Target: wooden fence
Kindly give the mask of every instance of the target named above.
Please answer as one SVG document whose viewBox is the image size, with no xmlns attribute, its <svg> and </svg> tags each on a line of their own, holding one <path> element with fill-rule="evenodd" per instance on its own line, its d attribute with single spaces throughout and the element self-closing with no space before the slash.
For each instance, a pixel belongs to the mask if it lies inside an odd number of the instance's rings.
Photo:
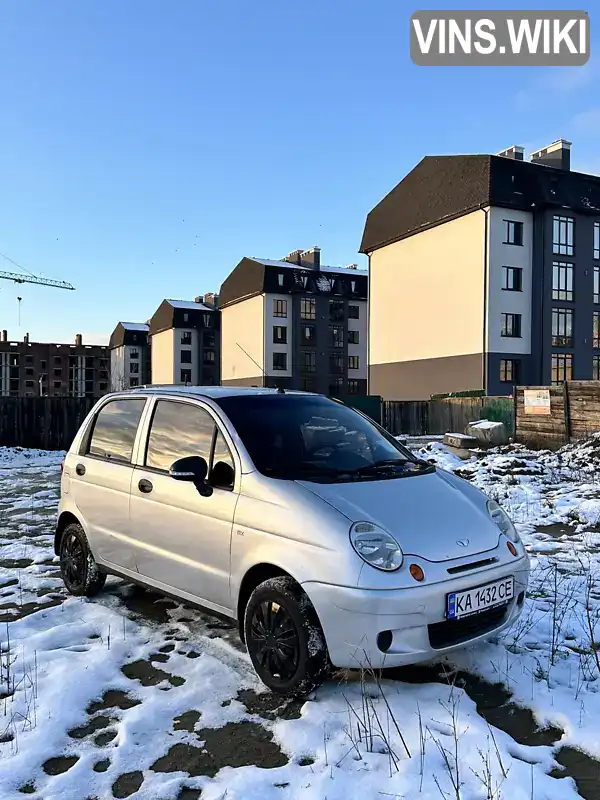
<svg viewBox="0 0 600 800">
<path fill-rule="evenodd" d="M 0 397 L 0 446 L 35 448 L 54 450 L 64 450 L 68 448 L 86 416 L 96 402 L 96 398 L 86 397 L 82 398 L 74 397 Z"/>
<path fill-rule="evenodd" d="M 514 404 L 512 398 L 480 397 L 478 398 L 449 398 L 425 401 L 384 401 L 382 405 L 382 424 L 391 434 L 424 435 L 440 435 L 450 432 L 463 433 L 468 423 L 484 418 L 504 422 L 509 432 L 513 431 L 513 410 Z"/>
<path fill-rule="evenodd" d="M 569 381 L 560 386 L 532 387 L 518 387 L 515 399 L 515 436 L 518 441 L 533 447 L 558 448 L 568 442 L 586 438 L 592 434 L 600 431 L 600 381 Z M 529 400 L 526 407 L 525 392 L 537 392 L 549 398 L 550 404 L 547 410 L 540 406 L 535 407 Z"/>
</svg>

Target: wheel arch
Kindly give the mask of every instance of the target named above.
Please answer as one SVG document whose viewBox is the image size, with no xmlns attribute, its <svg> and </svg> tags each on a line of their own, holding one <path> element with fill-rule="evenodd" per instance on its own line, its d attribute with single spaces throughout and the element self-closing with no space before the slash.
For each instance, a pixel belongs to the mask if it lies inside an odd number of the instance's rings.
<svg viewBox="0 0 600 800">
<path fill-rule="evenodd" d="M 54 538 L 54 550 L 56 555 L 59 555 L 61 539 L 64 532 L 68 525 L 75 523 L 81 525 L 81 521 L 70 511 L 63 511 L 59 516 Z"/>
</svg>

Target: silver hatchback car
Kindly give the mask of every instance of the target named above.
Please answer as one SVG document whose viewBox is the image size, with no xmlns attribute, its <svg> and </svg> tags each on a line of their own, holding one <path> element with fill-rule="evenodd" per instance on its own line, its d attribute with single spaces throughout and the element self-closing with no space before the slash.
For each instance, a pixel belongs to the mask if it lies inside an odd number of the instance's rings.
<svg viewBox="0 0 600 800">
<path fill-rule="evenodd" d="M 323 682 L 330 668 L 390 667 L 428 660 L 505 628 L 522 612 L 530 562 L 507 513 L 470 484 L 419 459 L 367 417 L 337 401 L 315 394 L 265 389 L 169 386 L 144 388 L 106 396 L 99 401 L 81 427 L 64 461 L 55 545 L 66 587 L 75 595 L 92 596 L 102 589 L 107 574 L 114 574 L 234 619 L 258 675 L 275 693 L 303 695 Z"/>
</svg>

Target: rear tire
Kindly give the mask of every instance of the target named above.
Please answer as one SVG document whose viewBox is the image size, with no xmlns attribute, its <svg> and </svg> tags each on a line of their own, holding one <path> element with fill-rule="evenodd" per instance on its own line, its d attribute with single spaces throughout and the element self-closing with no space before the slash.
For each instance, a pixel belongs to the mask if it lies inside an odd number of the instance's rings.
<svg viewBox="0 0 600 800">
<path fill-rule="evenodd" d="M 106 581 L 106 574 L 101 572 L 93 556 L 83 529 L 78 523 L 70 523 L 63 532 L 61 537 L 59 552 L 61 574 L 65 585 L 69 593 L 76 596 L 92 597 L 101 591 Z"/>
<path fill-rule="evenodd" d="M 244 625 L 246 646 L 254 667 L 259 677 L 274 693 L 290 697 L 300 697 L 308 694 L 324 682 L 330 672 L 330 663 L 324 635 L 316 612 L 309 598 L 301 588 L 291 577 L 284 576 L 269 579 L 258 586 L 251 595 L 245 610 Z"/>
</svg>

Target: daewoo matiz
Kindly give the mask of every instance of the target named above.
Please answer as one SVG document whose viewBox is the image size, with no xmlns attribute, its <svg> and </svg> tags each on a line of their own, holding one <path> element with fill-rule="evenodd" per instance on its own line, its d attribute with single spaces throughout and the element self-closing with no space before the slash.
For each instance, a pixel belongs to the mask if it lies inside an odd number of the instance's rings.
<svg viewBox="0 0 600 800">
<path fill-rule="evenodd" d="M 141 388 L 101 398 L 85 421 L 64 460 L 55 547 L 68 591 L 90 597 L 103 587 L 107 574 L 115 574 L 234 619 L 258 675 L 274 692 L 299 695 L 323 682 L 330 667 L 393 666 L 428 660 L 505 628 L 521 613 L 530 572 L 527 554 L 507 514 L 472 485 L 421 460 L 364 415 L 322 395 L 264 389 L 170 386 Z"/>
</svg>

